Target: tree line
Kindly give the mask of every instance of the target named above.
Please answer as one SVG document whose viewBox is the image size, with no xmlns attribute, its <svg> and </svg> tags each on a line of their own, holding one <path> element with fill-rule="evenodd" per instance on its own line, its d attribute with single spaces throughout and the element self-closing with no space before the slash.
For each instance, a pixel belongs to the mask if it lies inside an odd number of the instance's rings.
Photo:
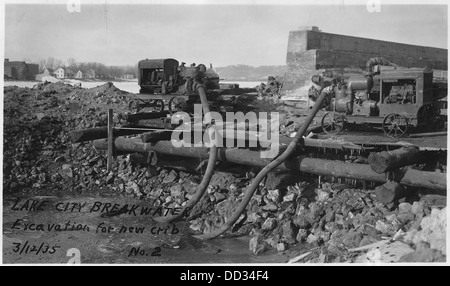
<svg viewBox="0 0 450 286">
<path fill-rule="evenodd" d="M 48 57 L 47 59 L 40 59 L 36 62 L 33 63 L 39 64 L 39 72 L 42 73 L 47 69 L 57 70 L 58 68 L 63 67 L 70 70 L 75 73 L 80 70 L 84 75 L 88 75 L 95 76 L 95 78 L 105 79 L 122 78 L 126 76 L 131 76 L 136 79 L 137 75 L 137 63 L 131 67 L 131 65 L 125 66 L 107 66 L 104 64 L 96 62 L 77 62 L 75 58 L 70 58 L 66 61 L 52 57 Z"/>
</svg>

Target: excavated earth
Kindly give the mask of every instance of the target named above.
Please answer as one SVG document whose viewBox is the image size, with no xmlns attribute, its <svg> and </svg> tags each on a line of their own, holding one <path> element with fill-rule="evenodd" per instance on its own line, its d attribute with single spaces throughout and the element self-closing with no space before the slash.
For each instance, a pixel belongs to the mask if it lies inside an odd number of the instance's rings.
<svg viewBox="0 0 450 286">
<path fill-rule="evenodd" d="M 128 112 L 128 105 L 135 95 L 120 90 L 110 83 L 90 89 L 85 89 L 62 83 L 41 83 L 32 88 L 4 87 L 3 211 L 3 263 L 263 263 L 343 263 L 446 262 L 446 197 L 421 190 L 400 201 L 387 205 L 377 202 L 372 189 L 363 189 L 337 182 L 318 182 L 317 178 L 296 174 L 270 174 L 261 186 L 236 224 L 223 237 L 208 241 L 198 241 L 191 235 L 213 231 L 223 224 L 241 201 L 249 184 L 259 170 L 247 167 L 219 165 L 202 200 L 183 221 L 164 225 L 156 223 L 151 218 L 176 213 L 193 194 L 202 177 L 201 173 L 194 173 L 177 166 L 148 166 L 136 163 L 127 155 L 115 157 L 112 172 L 106 172 L 106 157 L 104 152 L 95 150 L 90 142 L 72 144 L 67 133 L 73 130 L 107 125 L 107 108 L 114 108 L 114 120 L 116 124 L 124 123 L 120 115 Z M 289 112 L 275 104 L 260 102 L 256 106 L 275 108 L 282 112 L 280 131 L 289 135 L 297 130 L 303 114 Z"/>
</svg>

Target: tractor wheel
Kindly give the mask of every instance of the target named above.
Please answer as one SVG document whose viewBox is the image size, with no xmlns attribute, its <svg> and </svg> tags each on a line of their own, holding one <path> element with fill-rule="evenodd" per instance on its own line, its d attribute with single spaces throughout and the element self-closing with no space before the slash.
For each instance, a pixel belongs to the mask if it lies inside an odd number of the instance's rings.
<svg viewBox="0 0 450 286">
<path fill-rule="evenodd" d="M 161 99 L 157 99 L 153 101 L 152 104 L 153 109 L 157 112 L 163 112 L 164 110 L 165 104 L 164 106 L 164 101 Z"/>
<path fill-rule="evenodd" d="M 135 113 L 139 112 L 140 108 L 140 106 L 139 101 L 135 100 L 132 100 L 129 104 L 129 109 L 133 112 L 137 112 Z"/>
<path fill-rule="evenodd" d="M 332 135 L 337 135 L 343 130 L 345 123 L 345 117 L 335 112 L 327 112 L 323 117 L 321 122 L 322 130 L 326 133 Z"/>
<path fill-rule="evenodd" d="M 399 138 L 403 136 L 407 133 L 409 125 L 408 120 L 405 116 L 398 114 L 393 113 L 388 115 L 384 118 L 382 125 L 382 128 L 384 132 L 388 137 L 395 138 Z"/>
</svg>

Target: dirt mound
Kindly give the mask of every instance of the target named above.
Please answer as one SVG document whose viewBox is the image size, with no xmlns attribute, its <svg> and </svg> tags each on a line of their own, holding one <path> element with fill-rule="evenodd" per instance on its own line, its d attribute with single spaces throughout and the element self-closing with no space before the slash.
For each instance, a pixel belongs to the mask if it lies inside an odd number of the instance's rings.
<svg viewBox="0 0 450 286">
<path fill-rule="evenodd" d="M 82 160 L 87 159 L 90 163 L 86 165 L 92 167 L 94 159 L 102 163 L 102 156 L 92 148 L 79 144 L 75 147 L 69 142 L 68 134 L 70 130 L 107 125 L 107 108 L 113 108 L 115 113 L 122 113 L 128 111 L 128 101 L 133 95 L 118 89 L 111 82 L 91 89 L 78 88 L 61 82 L 53 83 L 38 83 L 32 88 L 4 87 L 4 94 L 4 177 L 3 188 L 6 193 L 14 193 L 19 190 L 24 193 L 49 190 L 49 192 L 66 190 L 68 185 L 75 189 L 80 185 L 77 177 L 64 177 L 62 169 L 63 164 L 76 165 L 82 165 Z M 97 173 L 102 172 L 88 171 L 93 182 L 98 179 Z M 116 114 L 115 121 L 120 124 L 120 120 Z"/>
</svg>

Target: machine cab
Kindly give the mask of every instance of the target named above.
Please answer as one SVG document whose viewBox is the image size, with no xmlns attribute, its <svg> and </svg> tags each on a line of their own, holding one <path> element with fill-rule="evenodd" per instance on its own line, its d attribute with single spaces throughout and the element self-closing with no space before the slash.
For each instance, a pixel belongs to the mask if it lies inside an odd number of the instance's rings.
<svg viewBox="0 0 450 286">
<path fill-rule="evenodd" d="M 150 93 L 157 92 L 161 92 L 162 85 L 164 82 L 168 82 L 172 79 L 174 81 L 178 74 L 179 61 L 169 58 L 167 59 L 150 59 L 142 60 L 138 62 L 138 83 L 141 87 L 141 91 Z"/>
<path fill-rule="evenodd" d="M 385 116 L 392 113 L 396 113 L 401 114 L 413 120 L 417 118 L 419 110 L 424 106 L 432 104 L 433 100 L 433 88 L 432 83 L 433 75 L 432 70 L 425 68 L 404 69 L 394 68 L 388 68 L 382 70 L 380 73 L 380 100 L 379 104 L 380 112 L 380 116 Z"/>
</svg>

